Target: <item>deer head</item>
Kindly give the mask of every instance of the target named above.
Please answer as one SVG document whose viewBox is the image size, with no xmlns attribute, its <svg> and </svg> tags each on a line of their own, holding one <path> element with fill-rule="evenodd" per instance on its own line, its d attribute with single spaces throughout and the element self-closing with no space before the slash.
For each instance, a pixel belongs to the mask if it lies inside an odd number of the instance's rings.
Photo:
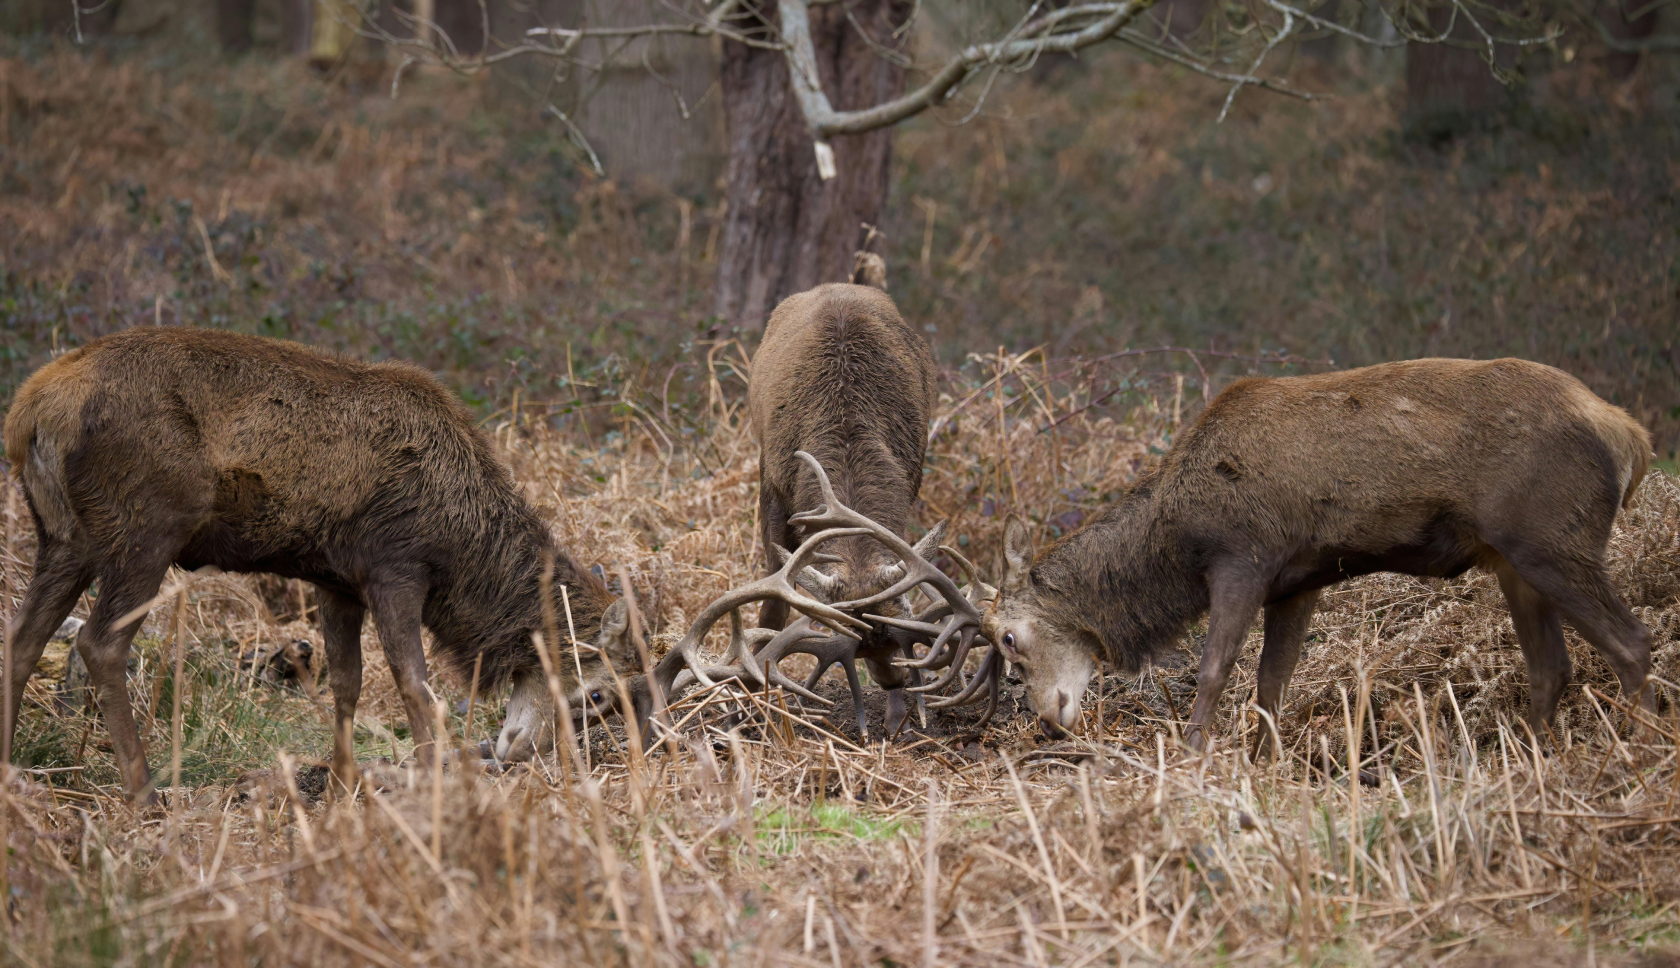
<svg viewBox="0 0 1680 968">
<path fill-rule="evenodd" d="M 574 721 L 587 723 L 589 716 L 602 717 L 617 706 L 617 677 L 629 677 L 637 667 L 637 654 L 630 633 L 629 608 L 625 598 L 618 598 L 604 611 L 598 633 L 590 643 L 578 643 L 575 660 L 570 660 L 571 648 L 556 649 L 554 671 Z M 553 749 L 557 710 L 554 696 L 541 667 L 527 667 L 514 674 L 512 692 L 504 724 L 495 744 L 495 758 L 502 762 L 519 762 Z"/>
</svg>

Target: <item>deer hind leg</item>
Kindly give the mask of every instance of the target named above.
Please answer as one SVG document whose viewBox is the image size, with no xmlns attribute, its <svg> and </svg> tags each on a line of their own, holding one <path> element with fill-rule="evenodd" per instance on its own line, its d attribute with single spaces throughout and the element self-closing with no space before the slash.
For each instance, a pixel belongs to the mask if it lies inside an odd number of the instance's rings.
<svg viewBox="0 0 1680 968">
<path fill-rule="evenodd" d="M 131 801 L 151 803 L 157 800 L 140 735 L 133 714 L 127 686 L 127 666 L 131 643 L 144 621 L 143 616 L 117 628 L 115 622 L 156 595 L 174 557 L 173 549 L 169 554 L 152 554 L 147 560 L 111 563 L 99 575 L 99 594 L 88 621 L 79 632 L 76 648 L 85 663 L 107 727 L 126 795 Z"/>
<path fill-rule="evenodd" d="M 33 574 L 22 601 L 7 630 L 11 643 L 11 667 L 8 672 L 11 717 L 0 726 L 4 731 L 6 747 L 10 751 L 26 686 L 47 643 L 73 608 L 77 598 L 92 582 L 92 572 L 66 540 L 54 538 L 43 529 L 38 529 L 41 536 Z"/>
<path fill-rule="evenodd" d="M 354 722 L 362 681 L 361 631 L 365 610 L 360 601 L 317 587 L 321 626 L 326 650 L 328 682 L 334 698 L 334 742 L 331 770 L 336 783 L 335 792 L 347 794 L 355 788 L 357 769 L 354 748 Z"/>
<path fill-rule="evenodd" d="M 1300 657 L 1306 632 L 1320 597 L 1320 591 L 1316 589 L 1266 607 L 1264 611 L 1264 637 L 1258 672 L 1257 704 L 1264 713 L 1251 755 L 1257 762 L 1262 754 L 1273 756 L 1277 754 L 1280 740 L 1275 729 L 1284 692 Z"/>
<path fill-rule="evenodd" d="M 431 722 L 432 694 L 427 684 L 427 670 L 421 635 L 421 618 L 424 595 L 423 584 L 414 580 L 397 579 L 374 583 L 366 591 L 382 647 L 403 701 L 415 747 L 413 755 L 422 768 L 431 766 L 435 755 Z"/>
<path fill-rule="evenodd" d="M 1572 679 L 1572 668 L 1564 638 L 1560 613 L 1554 604 L 1523 579 L 1509 563 L 1505 561 L 1495 569 L 1525 661 L 1529 678 L 1530 704 L 1527 719 L 1535 736 L 1545 736 L 1545 728 L 1552 722 L 1559 699 Z"/>
<path fill-rule="evenodd" d="M 1645 684 L 1651 668 L 1651 637 L 1648 630 L 1621 601 L 1600 564 L 1548 560 L 1536 554 L 1525 557 L 1506 555 L 1507 562 L 1521 579 L 1558 610 L 1585 637 L 1616 674 L 1625 698 L 1639 697 L 1645 709 L 1655 711 L 1655 697 Z M 1555 698 L 1551 706 L 1540 710 L 1549 719 L 1555 705 Z"/>
</svg>

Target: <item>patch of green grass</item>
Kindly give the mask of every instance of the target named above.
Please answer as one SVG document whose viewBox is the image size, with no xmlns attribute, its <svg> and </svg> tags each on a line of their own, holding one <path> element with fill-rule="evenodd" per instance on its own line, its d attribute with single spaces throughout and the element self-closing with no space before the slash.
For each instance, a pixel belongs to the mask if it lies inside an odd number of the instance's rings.
<svg viewBox="0 0 1680 968">
<path fill-rule="evenodd" d="M 764 809 L 756 820 L 756 831 L 762 847 L 775 854 L 792 854 L 806 841 L 836 841 L 849 840 L 872 842 L 894 839 L 901 831 L 913 836 L 919 836 L 916 826 L 899 821 L 887 821 L 856 810 L 840 802 L 826 801 L 805 807 L 782 805 Z"/>
</svg>

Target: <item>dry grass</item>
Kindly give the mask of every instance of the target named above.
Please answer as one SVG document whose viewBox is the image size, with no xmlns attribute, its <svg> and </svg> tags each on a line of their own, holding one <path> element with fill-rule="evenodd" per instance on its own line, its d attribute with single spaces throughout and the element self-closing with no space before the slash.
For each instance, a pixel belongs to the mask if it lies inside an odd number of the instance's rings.
<svg viewBox="0 0 1680 968">
<path fill-rule="evenodd" d="M 1672 689 L 1654 739 L 1632 739 L 1606 669 L 1574 642 L 1580 684 L 1561 711 L 1556 750 L 1533 757 L 1512 730 L 1525 686 L 1509 622 L 1487 578 L 1444 583 L 1376 576 L 1329 592 L 1279 725 L 1289 756 L 1256 767 L 1240 751 L 1258 725 L 1241 708 L 1251 688 L 1256 641 L 1221 712 L 1222 737 L 1206 757 L 1179 751 L 1171 736 L 1194 686 L 1178 656 L 1138 678 L 1109 677 L 1090 696 L 1079 742 L 1044 747 L 1024 719 L 1002 716 L 980 737 L 941 716 L 926 735 L 859 746 L 843 730 L 796 723 L 801 707 L 762 697 L 691 696 L 683 745 L 641 758 L 597 726 L 585 748 L 510 775 L 398 776 L 354 803 L 314 803 L 292 772 L 327 748 L 325 719 L 300 691 L 278 692 L 235 673 L 237 646 L 314 636 L 307 623 L 277 624 L 251 580 L 224 576 L 194 584 L 185 614 L 190 658 L 183 694 L 185 784 L 167 808 L 136 814 L 119 802 L 101 728 L 85 716 L 54 714 L 46 680 L 33 686 L 18 746 L 35 765 L 0 792 L 11 852 L 6 950 L 19 965 L 779 964 L 1441 963 L 1612 964 L 1680 942 L 1679 739 Z M 695 362 L 709 402 L 675 417 L 629 398 L 609 436 L 524 406 L 494 418 L 493 433 L 560 536 L 585 561 L 629 569 L 659 642 L 668 642 L 705 600 L 752 574 L 755 455 L 741 412 L 745 361 L 732 343 Z M 1170 438 L 1179 383 L 1170 377 L 1094 407 L 1088 366 L 1006 355 L 983 363 L 997 381 L 948 382 L 925 493 L 924 523 L 946 512 L 982 567 L 994 567 L 1004 506 L 1030 509 L 1043 536 L 1099 504 Z M 1658 473 L 1620 521 L 1610 556 L 1618 585 L 1657 635 L 1659 676 L 1680 683 L 1680 484 Z M 135 682 L 154 764 L 169 781 L 173 601 L 148 623 Z M 362 743 L 369 757 L 403 747 L 395 694 L 370 635 Z M 33 543 L 10 491 L 4 593 L 15 601 Z M 451 716 L 452 735 L 486 736 L 499 698 L 480 699 L 473 725 Z M 1350 735 L 1377 787 L 1348 782 Z M 746 715 L 739 729 L 721 729 L 730 709 Z"/>
</svg>

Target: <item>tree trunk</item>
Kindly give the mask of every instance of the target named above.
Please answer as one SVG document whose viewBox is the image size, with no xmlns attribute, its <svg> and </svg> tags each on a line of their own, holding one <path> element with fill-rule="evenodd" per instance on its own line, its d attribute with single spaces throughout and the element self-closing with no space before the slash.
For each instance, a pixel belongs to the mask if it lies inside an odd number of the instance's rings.
<svg viewBox="0 0 1680 968">
<path fill-rule="evenodd" d="M 747 329 L 760 329 L 779 300 L 820 283 L 845 280 L 865 234 L 864 223 L 877 224 L 888 194 L 893 128 L 833 140 L 837 176 L 825 182 L 818 176 L 812 136 L 794 98 L 783 53 L 725 42 L 722 87 L 728 137 L 727 212 L 718 267 L 717 314 L 726 320 Z M 838 110 L 858 109 L 900 95 L 905 71 L 877 54 L 847 19 L 847 9 L 878 46 L 894 46 L 893 30 L 904 23 L 912 5 L 906 0 L 860 0 L 850 5 L 831 4 L 811 9 L 812 35 L 823 87 Z"/>
<path fill-rule="evenodd" d="M 1655 33 L 1658 19 L 1655 6 L 1647 3 L 1643 0 L 1612 0 L 1599 7 L 1597 14 L 1610 35 L 1618 40 L 1635 41 L 1649 38 Z M 1612 79 L 1620 81 L 1631 76 L 1639 64 L 1641 52 L 1610 50 L 1605 59 L 1606 69 Z M 1639 8 L 1644 8 L 1643 15 L 1631 21 L 1625 17 L 1629 7 L 1635 8 L 1635 12 L 1639 12 Z"/>
<path fill-rule="evenodd" d="M 217 37 L 224 50 L 237 53 L 249 50 L 252 45 L 252 23 L 255 7 L 254 0 L 217 0 L 215 9 Z"/>
<path fill-rule="evenodd" d="M 1512 94 L 1495 76 L 1479 51 L 1442 43 L 1426 44 L 1413 42 L 1406 46 L 1407 102 L 1403 122 L 1408 135 L 1428 142 L 1439 142 L 1491 122 L 1512 100 Z M 1428 13 L 1428 31 L 1437 37 L 1453 23 L 1453 41 L 1474 45 L 1482 38 L 1462 15 L 1453 21 L 1451 5 L 1431 7 Z M 1514 64 L 1515 50 L 1508 46 L 1496 47 L 1496 60 L 1503 70 Z M 1484 14 L 1484 23 L 1496 36 L 1504 32 Z"/>
<path fill-rule="evenodd" d="M 310 52 L 313 18 L 313 0 L 282 0 L 281 20 L 282 24 L 282 42 L 286 53 L 296 56 L 306 56 Z"/>
</svg>

